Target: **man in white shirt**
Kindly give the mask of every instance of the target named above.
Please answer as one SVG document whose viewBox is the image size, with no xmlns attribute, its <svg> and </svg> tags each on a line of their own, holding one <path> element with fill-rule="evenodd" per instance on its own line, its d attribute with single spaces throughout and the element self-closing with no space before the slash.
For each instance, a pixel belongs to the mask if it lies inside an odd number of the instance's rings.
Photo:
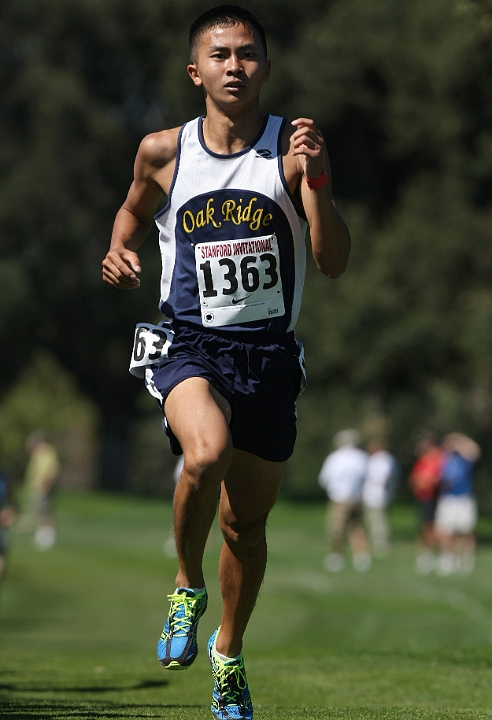
<svg viewBox="0 0 492 720">
<path fill-rule="evenodd" d="M 389 526 L 386 512 L 386 508 L 389 503 L 396 475 L 396 462 L 394 457 L 388 452 L 386 444 L 383 440 L 374 440 L 368 446 L 369 457 L 367 463 L 367 475 L 362 490 L 362 499 L 364 511 L 364 517 L 368 530 L 372 548 L 374 554 L 381 557 L 387 554 L 389 545 Z"/>
<path fill-rule="evenodd" d="M 321 469 L 318 482 L 325 490 L 330 501 L 327 516 L 327 528 L 330 551 L 325 558 L 325 568 L 332 572 L 339 572 L 344 566 L 343 548 L 346 536 L 348 538 L 352 551 L 354 568 L 361 573 L 370 570 L 371 560 L 368 543 L 361 520 L 361 509 L 362 489 L 366 477 L 368 456 L 366 452 L 357 447 L 361 441 L 359 431 L 350 429 L 337 433 L 334 438 L 334 444 L 337 449 L 327 457 Z"/>
</svg>

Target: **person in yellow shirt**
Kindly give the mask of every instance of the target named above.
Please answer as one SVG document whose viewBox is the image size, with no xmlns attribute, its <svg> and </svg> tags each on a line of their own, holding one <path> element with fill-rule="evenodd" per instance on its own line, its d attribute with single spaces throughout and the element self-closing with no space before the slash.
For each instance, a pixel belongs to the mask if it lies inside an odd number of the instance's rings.
<svg viewBox="0 0 492 720">
<path fill-rule="evenodd" d="M 43 433 L 36 431 L 28 436 L 26 443 L 26 448 L 30 458 L 25 472 L 24 483 L 28 516 L 35 528 L 34 542 L 37 548 L 45 550 L 50 548 L 54 545 L 56 538 L 56 533 L 53 509 L 53 495 L 60 471 L 60 462 L 56 449 L 47 439 Z"/>
</svg>

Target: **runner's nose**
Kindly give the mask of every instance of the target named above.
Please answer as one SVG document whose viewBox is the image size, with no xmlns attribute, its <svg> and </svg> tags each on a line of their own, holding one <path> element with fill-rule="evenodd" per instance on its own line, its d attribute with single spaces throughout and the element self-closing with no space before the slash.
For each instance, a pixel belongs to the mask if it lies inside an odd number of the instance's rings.
<svg viewBox="0 0 492 720">
<path fill-rule="evenodd" d="M 242 74 L 243 70 L 239 59 L 235 54 L 231 54 L 228 65 L 227 73 L 231 75 L 235 75 Z"/>
</svg>

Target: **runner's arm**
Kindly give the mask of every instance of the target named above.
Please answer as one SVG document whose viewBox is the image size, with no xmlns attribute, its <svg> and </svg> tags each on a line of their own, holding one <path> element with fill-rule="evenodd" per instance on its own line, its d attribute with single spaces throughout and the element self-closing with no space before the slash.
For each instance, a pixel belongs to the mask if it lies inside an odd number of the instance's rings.
<svg viewBox="0 0 492 720">
<path fill-rule="evenodd" d="M 346 270 L 351 245 L 350 234 L 336 207 L 331 190 L 331 168 L 323 137 L 311 119 L 301 118 L 291 122 L 296 128 L 290 139 L 292 155 L 296 156 L 300 164 L 301 175 L 300 180 L 300 193 L 303 206 L 309 226 L 313 256 L 319 270 L 330 277 L 338 278 Z M 310 189 L 305 178 L 313 179 L 318 178 L 326 171 L 328 183 L 317 189 Z"/>
<path fill-rule="evenodd" d="M 174 162 L 176 151 L 175 137 L 173 131 L 162 131 L 164 132 L 147 136 L 141 143 L 136 157 L 134 169 L 134 178 L 126 199 L 116 216 L 109 250 L 102 263 L 102 272 L 103 280 L 119 289 L 132 289 L 140 287 L 140 280 L 137 275 L 142 270 L 137 252 L 151 228 L 154 214 L 163 191 L 163 187 L 156 179 L 166 175 L 166 166 Z"/>
</svg>

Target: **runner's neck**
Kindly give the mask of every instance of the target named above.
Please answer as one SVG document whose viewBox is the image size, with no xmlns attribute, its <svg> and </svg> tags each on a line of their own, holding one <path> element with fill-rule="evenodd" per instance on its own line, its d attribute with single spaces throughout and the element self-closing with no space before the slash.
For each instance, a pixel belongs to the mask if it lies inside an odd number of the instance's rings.
<svg viewBox="0 0 492 720">
<path fill-rule="evenodd" d="M 208 149 L 215 153 L 227 155 L 240 152 L 252 144 L 259 134 L 265 117 L 256 108 L 238 117 L 227 116 L 222 113 L 214 112 L 207 108 L 208 112 L 203 121 L 203 138 Z"/>
</svg>

